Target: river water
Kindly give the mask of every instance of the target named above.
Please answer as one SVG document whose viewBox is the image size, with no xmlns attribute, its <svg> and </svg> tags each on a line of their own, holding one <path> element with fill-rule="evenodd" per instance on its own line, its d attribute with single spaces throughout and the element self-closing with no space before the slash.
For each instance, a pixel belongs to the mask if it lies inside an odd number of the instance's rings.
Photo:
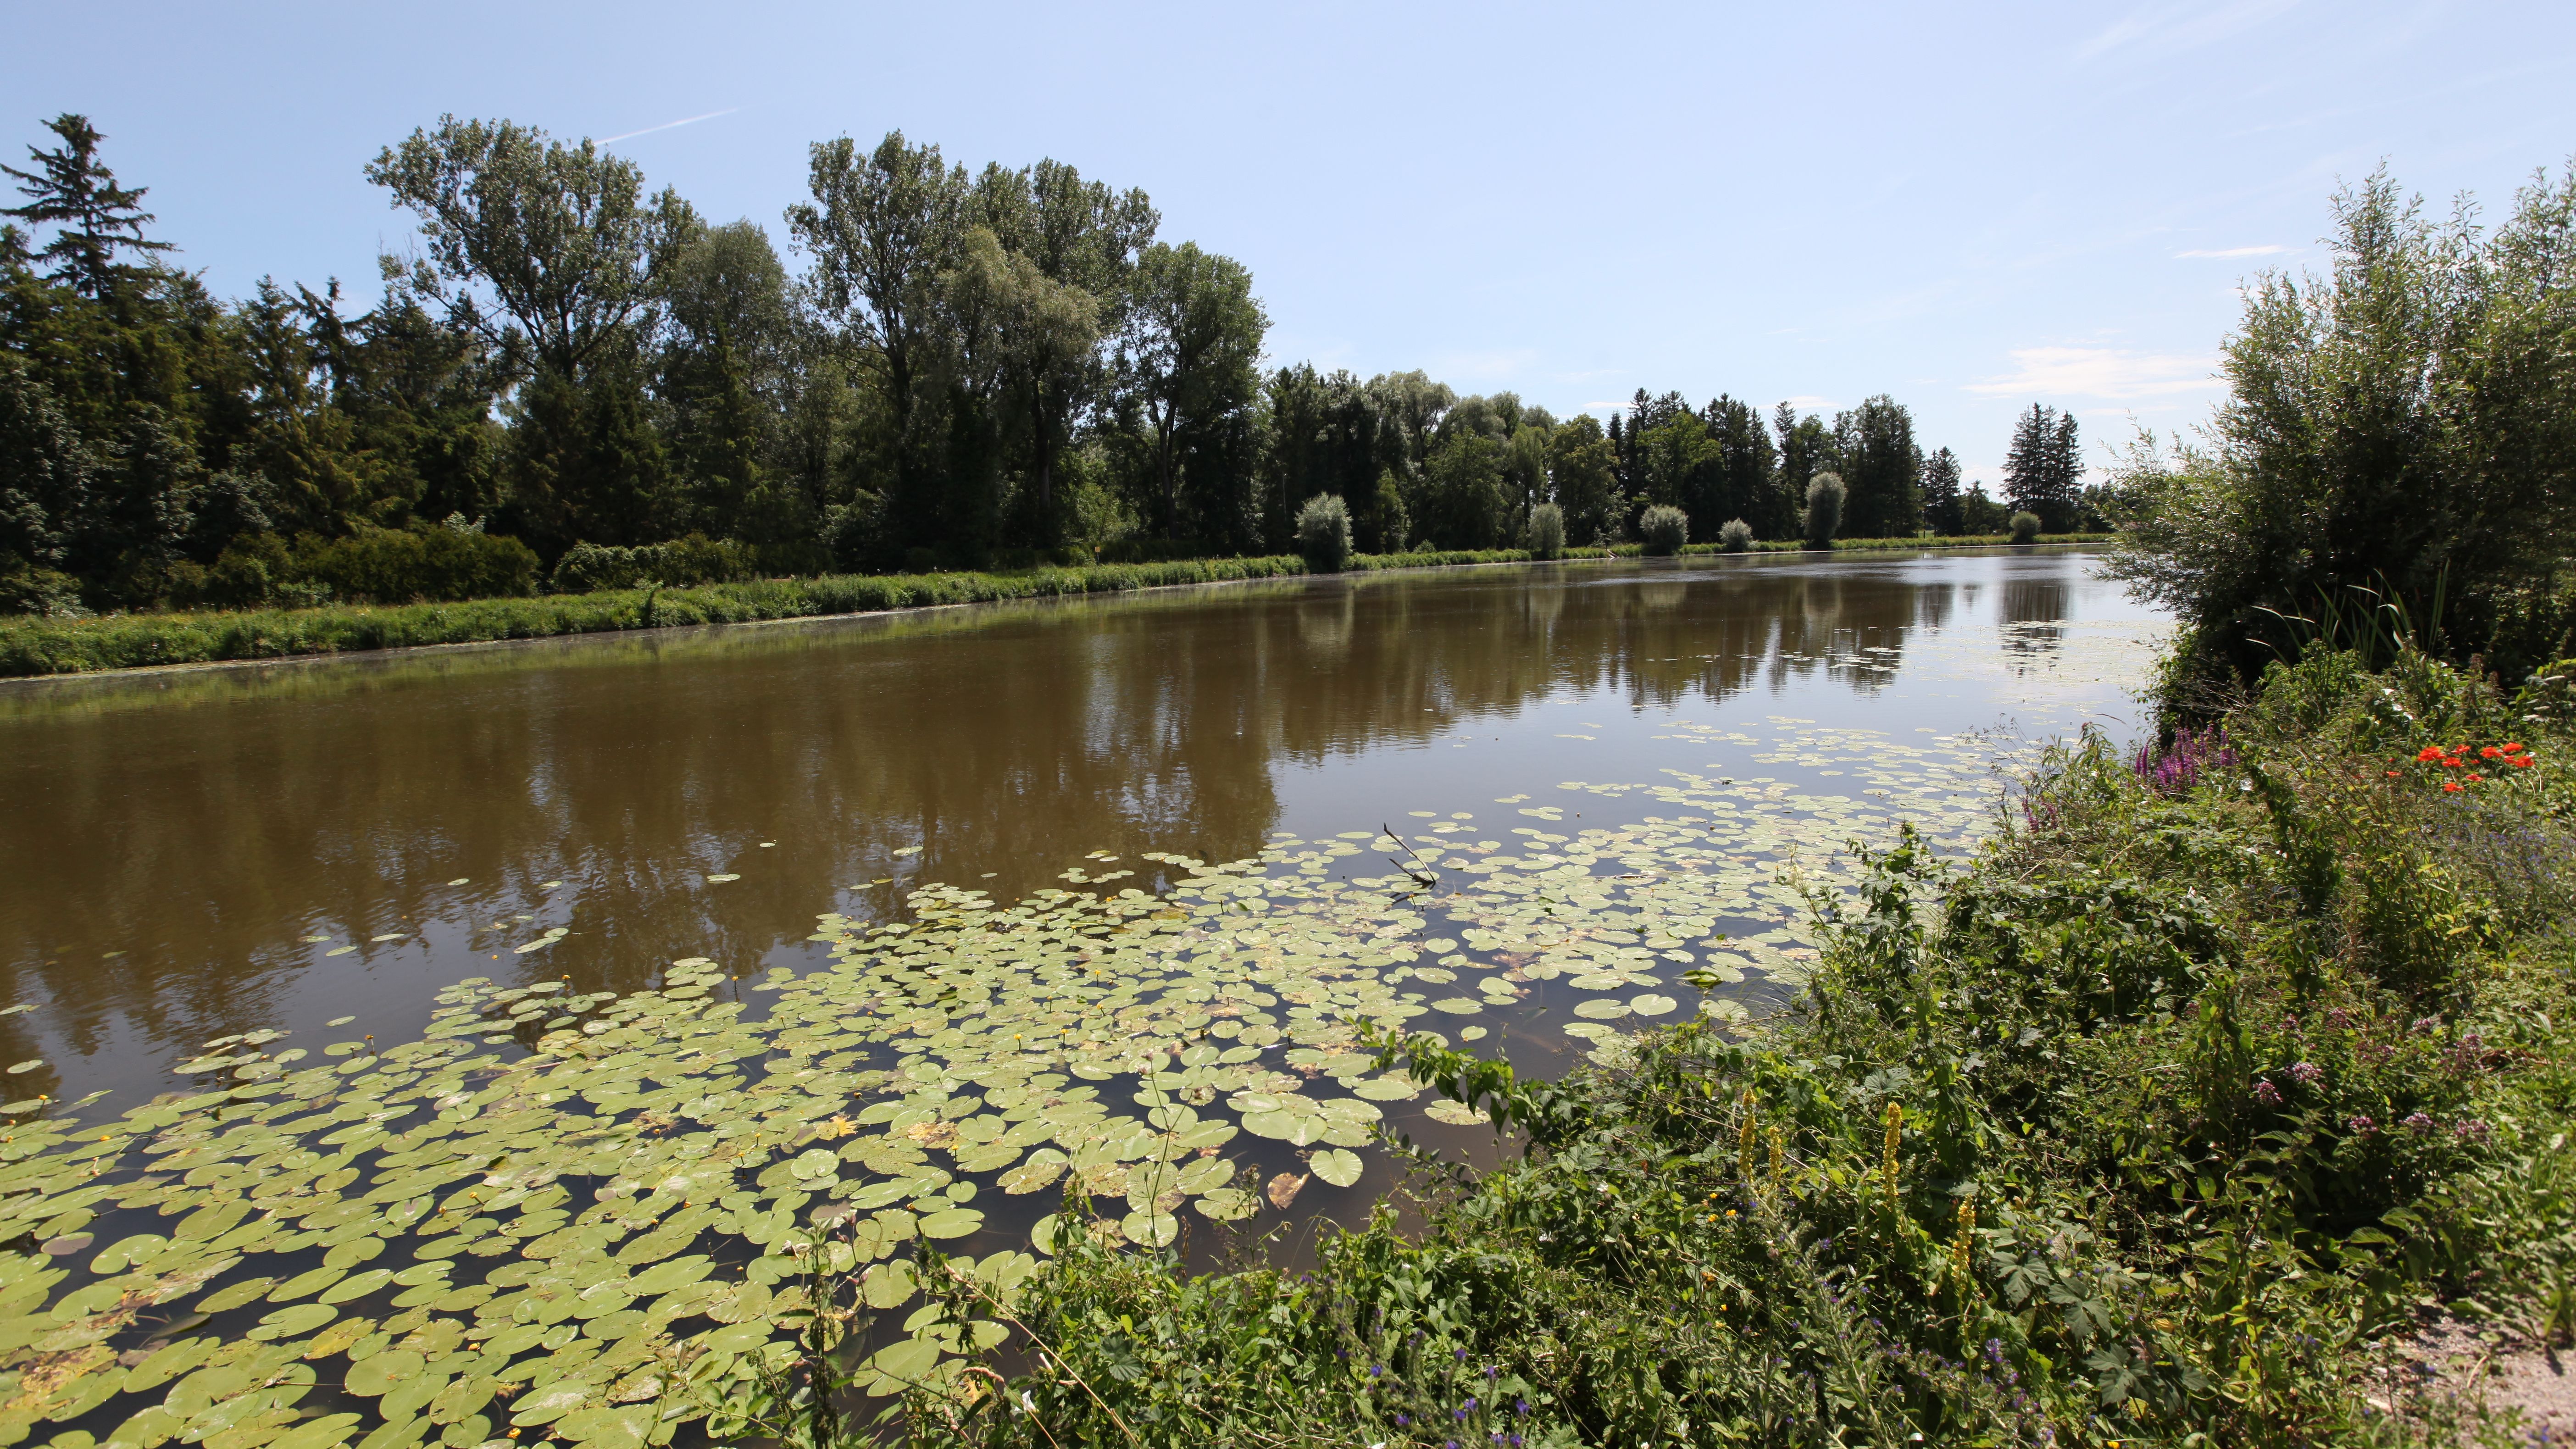
<svg viewBox="0 0 2576 1449">
<path fill-rule="evenodd" d="M 1541 1075 L 1632 1060 L 1641 1026 L 1758 1014 L 1787 1000 L 1818 959 L 1812 909 L 1859 882 L 1855 851 L 1912 824 L 1948 852 L 1974 850 L 2041 742 L 2091 728 L 2126 737 L 2165 621 L 2126 602 L 2081 551 L 2033 550 L 1453 570 L 0 687 L 0 1175 L 0 1366 L 16 1385 L 0 1434 L 57 1425 L 55 1443 L 280 1442 L 299 1449 L 642 1443 L 673 1351 L 696 1355 L 680 1418 L 741 1394 L 821 1233 L 868 1306 L 860 1383 L 876 1397 L 960 1374 L 956 1330 L 914 1301 L 926 1248 L 1006 1297 L 1069 1230 L 1168 1249 L 1203 1267 L 1280 1229 L 1361 1220 L 1403 1184 L 1389 1135 L 1477 1161 L 1503 1150 L 1477 1116 L 1379 1059 L 1387 1034 L 1429 1035 Z"/>
<path fill-rule="evenodd" d="M 1392 824 L 1431 853 L 1532 822 L 1500 798 L 1577 782 L 1654 782 L 1679 766 L 1830 796 L 1853 781 L 1826 746 L 1866 738 L 1949 749 L 1862 801 L 1944 807 L 1958 832 L 1996 789 L 1971 767 L 2090 722 L 2125 735 L 2161 618 L 2123 598 L 2081 550 L 2034 550 L 1483 568 L 1160 591 L 1142 595 L 0 686 L 0 1000 L 35 1008 L 0 1020 L 0 1061 L 27 1062 L 11 1094 L 62 1099 L 112 1087 L 127 1106 L 180 1082 L 168 1070 L 211 1038 L 267 1027 L 317 1038 L 339 1017 L 389 1042 L 417 1034 L 439 989 L 467 975 L 623 992 L 657 984 L 673 959 L 706 957 L 737 973 L 821 963 L 815 918 L 894 919 L 925 881 L 981 889 L 1004 901 L 1062 883 L 1069 867 L 1152 888 L 1150 851 L 1232 861 L 1285 836 L 1323 838 Z M 1646 818 L 1655 799 L 1592 793 L 1564 807 L 1587 826 Z"/>
</svg>

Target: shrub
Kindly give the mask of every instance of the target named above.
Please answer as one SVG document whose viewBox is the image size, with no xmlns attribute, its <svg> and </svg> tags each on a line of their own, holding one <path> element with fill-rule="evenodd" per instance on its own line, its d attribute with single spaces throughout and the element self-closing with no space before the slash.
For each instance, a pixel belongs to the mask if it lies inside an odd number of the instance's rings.
<svg viewBox="0 0 2576 1449">
<path fill-rule="evenodd" d="M 2015 544 L 2030 544 L 2036 541 L 2041 531 L 2042 521 L 2036 514 L 2025 510 L 2014 512 L 2009 521 L 2010 541 Z"/>
<path fill-rule="evenodd" d="M 1840 525 L 1847 494 L 1845 483 L 1836 473 L 1824 472 L 1813 476 L 1808 483 L 1803 520 L 1803 536 L 1809 548 L 1829 548 Z"/>
<path fill-rule="evenodd" d="M 1753 541 L 1753 530 L 1742 518 L 1729 520 L 1720 530 L 1720 543 L 1723 551 L 1729 553 L 1741 553 L 1749 550 Z"/>
<path fill-rule="evenodd" d="M 363 527 L 354 536 L 326 540 L 307 535 L 297 541 L 280 582 L 327 586 L 332 596 L 345 600 L 377 603 L 436 602 L 525 595 L 533 591 L 540 563 L 535 553 L 519 540 L 441 527 L 402 531 Z M 224 586 L 247 590 L 256 574 L 273 574 L 282 551 L 263 550 L 257 557 L 243 556 Z M 222 578 L 226 567 L 220 559 L 215 573 Z"/>
<path fill-rule="evenodd" d="M 682 539 L 631 548 L 580 543 L 559 559 L 551 577 L 552 590 L 561 593 L 576 593 L 657 583 L 673 587 L 691 587 L 711 583 L 736 582 L 759 576 L 758 552 L 750 546 L 730 540 L 716 541 L 696 533 Z"/>
<path fill-rule="evenodd" d="M 1687 541 L 1688 525 L 1687 515 L 1680 509 L 1666 505 L 1655 505 L 1646 509 L 1640 517 L 1639 530 L 1647 554 L 1657 556 L 1669 556 L 1677 553 Z"/>
<path fill-rule="evenodd" d="M 1563 510 L 1558 504 L 1550 502 L 1537 505 L 1531 512 L 1527 529 L 1527 548 L 1533 559 L 1550 560 L 1560 557 L 1565 545 L 1565 524 Z"/>
<path fill-rule="evenodd" d="M 1337 573 L 1346 568 L 1352 551 L 1352 530 L 1348 507 L 1338 494 L 1319 494 L 1307 500 L 1298 511 L 1295 521 L 1298 549 L 1311 573 Z"/>
<path fill-rule="evenodd" d="M 0 573 L 0 614 L 25 614 L 59 617 L 79 617 L 88 613 L 80 604 L 78 581 L 68 574 L 41 567 L 23 567 Z"/>
</svg>

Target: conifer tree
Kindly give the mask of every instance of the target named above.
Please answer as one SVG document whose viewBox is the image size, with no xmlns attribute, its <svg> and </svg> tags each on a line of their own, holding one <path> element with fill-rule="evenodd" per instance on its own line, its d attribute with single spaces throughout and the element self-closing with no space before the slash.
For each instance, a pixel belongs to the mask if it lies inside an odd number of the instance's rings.
<svg viewBox="0 0 2576 1449">
<path fill-rule="evenodd" d="M 120 248 L 148 255 L 173 249 L 171 243 L 148 238 L 143 228 L 156 218 L 138 205 L 148 188 L 123 188 L 97 155 L 104 137 L 84 116 L 66 112 L 46 124 L 64 143 L 57 151 L 29 148 L 36 171 L 0 166 L 29 200 L 26 205 L 0 210 L 0 215 L 59 229 L 37 257 L 54 264 L 52 275 L 91 299 L 102 297 L 134 269 L 116 261 Z"/>
</svg>

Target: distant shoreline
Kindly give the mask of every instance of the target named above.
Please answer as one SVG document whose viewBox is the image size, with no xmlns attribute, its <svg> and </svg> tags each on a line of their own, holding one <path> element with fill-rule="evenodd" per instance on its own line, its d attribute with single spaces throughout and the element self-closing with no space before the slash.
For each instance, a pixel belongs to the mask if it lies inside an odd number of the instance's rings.
<svg viewBox="0 0 2576 1449">
<path fill-rule="evenodd" d="M 30 617 L 0 619 L 0 682 L 94 677 L 716 624 L 765 623 L 923 610 L 972 604 L 1310 576 L 1295 555 L 982 573 L 843 575 L 438 603 L 225 612 L 180 612 L 73 619 Z M 1349 573 L 1547 562 L 1602 562 L 1642 556 L 1638 545 L 1568 551 L 1560 560 L 1535 560 L 1526 549 L 1355 556 Z M 1845 553 L 2014 546 L 1999 536 L 1840 540 L 1827 552 L 1792 542 L 1755 544 L 1749 553 Z M 2111 534 L 2045 536 L 2034 547 L 2105 542 Z M 1689 545 L 1683 556 L 1722 554 L 1718 545 Z"/>
</svg>

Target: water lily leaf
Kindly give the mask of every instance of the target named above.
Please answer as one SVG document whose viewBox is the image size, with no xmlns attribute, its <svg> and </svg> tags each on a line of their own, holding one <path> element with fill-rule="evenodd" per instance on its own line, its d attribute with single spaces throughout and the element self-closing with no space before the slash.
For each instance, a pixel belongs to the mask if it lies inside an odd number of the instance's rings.
<svg viewBox="0 0 2576 1449">
<path fill-rule="evenodd" d="M 525 1427 L 551 1423 L 585 1404 L 596 1389 L 584 1382 L 557 1385 L 536 1391 L 516 1402 L 511 1421 L 514 1426 Z M 374 1364 L 377 1359 L 369 1359 L 366 1364 Z"/>
<path fill-rule="evenodd" d="M 321 1303 L 302 1303 L 279 1309 L 265 1315 L 258 1326 L 249 1331 L 248 1337 L 264 1341 L 301 1336 L 312 1332 L 338 1316 L 338 1309 Z"/>
<path fill-rule="evenodd" d="M 869 1358 L 862 1367 L 878 1375 L 867 1391 L 872 1395 L 882 1397 L 926 1382 L 939 1360 L 939 1348 L 935 1341 L 924 1338 L 909 1338 L 883 1348 Z"/>
<path fill-rule="evenodd" d="M 347 1392 L 366 1397 L 382 1396 L 400 1383 L 419 1373 L 425 1362 L 418 1353 L 400 1349 L 388 1349 L 354 1364 L 343 1382 Z"/>
<path fill-rule="evenodd" d="M 897 1260 L 872 1266 L 863 1276 L 862 1297 L 871 1308 L 882 1310 L 894 1308 L 909 1300 L 917 1289 L 913 1266 L 908 1260 Z"/>
<path fill-rule="evenodd" d="M 1252 1192 L 1232 1188 L 1213 1189 L 1194 1199 L 1194 1207 L 1203 1215 L 1218 1221 L 1229 1221 L 1248 1216 L 1258 1211 L 1258 1200 Z"/>
<path fill-rule="evenodd" d="M 1314 1175 L 1337 1187 L 1348 1187 L 1357 1182 L 1362 1173 L 1363 1165 L 1357 1154 L 1342 1148 L 1329 1148 L 1316 1152 L 1308 1161 Z"/>
<path fill-rule="evenodd" d="M 1129 1240 L 1155 1247 L 1167 1246 L 1178 1234 L 1178 1219 L 1170 1212 L 1158 1210 L 1144 1210 L 1129 1213 L 1120 1223 L 1121 1230 Z"/>
<path fill-rule="evenodd" d="M 1579 1003 L 1574 1007 L 1575 1014 L 1580 1017 L 1596 1020 L 1614 1019 L 1629 1014 L 1631 1008 L 1629 1004 L 1613 998 L 1592 998 Z"/>
<path fill-rule="evenodd" d="M 1451 1125 L 1465 1126 L 1483 1124 L 1490 1120 L 1489 1115 L 1482 1111 L 1451 1100 L 1444 1099 L 1428 1105 L 1425 1110 L 1425 1115 L 1436 1121 Z"/>
<path fill-rule="evenodd" d="M 1650 1016 L 1666 1014 L 1675 1009 L 1677 1003 L 1673 997 L 1656 994 L 1642 994 L 1629 999 L 1628 1007 L 1639 1015 Z"/>
<path fill-rule="evenodd" d="M 324 1290 L 319 1296 L 319 1302 L 330 1304 L 344 1303 L 364 1296 L 386 1285 L 395 1276 L 392 1269 L 376 1268 L 355 1274 Z"/>
<path fill-rule="evenodd" d="M 1452 997 L 1432 1002 L 1432 1007 L 1437 1010 L 1454 1015 L 1476 1014 L 1482 1010 L 1484 1004 L 1474 998 L 1460 997 Z"/>
<path fill-rule="evenodd" d="M 1041 1190 L 1056 1181 L 1068 1164 L 1060 1157 L 1048 1160 L 1034 1158 L 1002 1174 L 999 1181 L 1004 1191 L 1010 1194 L 1025 1194 Z"/>
<path fill-rule="evenodd" d="M 944 1239 L 966 1236 L 980 1230 L 985 1217 L 980 1210 L 959 1207 L 931 1213 L 921 1218 L 917 1227 L 924 1238 Z"/>
<path fill-rule="evenodd" d="M 767 1341 L 771 1333 L 770 1325 L 763 1319 L 734 1324 L 702 1334 L 694 1341 L 710 1354 L 737 1353 L 752 1349 Z"/>
</svg>

